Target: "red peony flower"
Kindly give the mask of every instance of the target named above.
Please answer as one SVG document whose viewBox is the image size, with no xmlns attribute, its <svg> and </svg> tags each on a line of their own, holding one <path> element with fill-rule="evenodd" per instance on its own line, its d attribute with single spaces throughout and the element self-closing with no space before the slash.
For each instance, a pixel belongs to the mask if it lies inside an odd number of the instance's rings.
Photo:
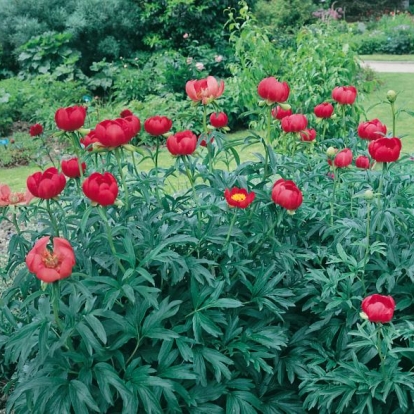
<svg viewBox="0 0 414 414">
<path fill-rule="evenodd" d="M 82 106 L 71 106 L 73 107 L 62 108 L 58 109 L 55 114 L 55 121 L 58 128 L 67 131 L 73 131 L 81 128 L 84 124 L 86 116 L 86 108 Z"/>
<path fill-rule="evenodd" d="M 81 176 L 80 171 L 78 159 L 77 157 L 66 160 L 62 160 L 61 165 L 62 172 L 68 177 L 71 178 L 77 178 Z M 84 173 L 86 169 L 86 165 L 84 161 L 82 164 L 82 174 Z"/>
<path fill-rule="evenodd" d="M 288 98 L 290 92 L 290 88 L 286 82 L 281 82 L 277 81 L 275 77 L 267 77 L 260 82 L 257 90 L 260 97 L 264 99 L 270 103 L 274 103 L 278 102 L 281 103 L 285 102 Z"/>
<path fill-rule="evenodd" d="M 97 124 L 95 131 L 95 135 L 98 140 L 102 146 L 109 147 L 115 147 L 123 145 L 128 143 L 132 138 L 135 135 L 132 129 L 132 122 L 127 121 L 128 117 L 124 118 L 119 118 L 115 120 L 105 120 Z"/>
<path fill-rule="evenodd" d="M 84 194 L 90 199 L 94 202 L 103 206 L 112 205 L 115 201 L 118 195 L 118 186 L 117 182 L 115 178 L 111 173 L 107 172 L 103 174 L 95 172 L 84 181 L 82 187 Z"/>
<path fill-rule="evenodd" d="M 360 138 L 370 140 L 375 140 L 385 136 L 388 128 L 377 119 L 374 120 L 361 123 L 358 127 L 358 134 Z"/>
<path fill-rule="evenodd" d="M 370 165 L 370 161 L 368 157 L 364 156 L 361 155 L 356 158 L 355 164 L 357 168 L 364 169 L 369 169 Z"/>
<path fill-rule="evenodd" d="M 311 128 L 313 129 L 306 129 L 300 132 L 300 136 L 302 141 L 311 141 L 315 140 L 316 136 L 316 132 L 315 129 Z"/>
<path fill-rule="evenodd" d="M 141 123 L 139 118 L 133 115 L 130 115 L 120 119 L 127 121 L 129 123 L 131 131 L 131 139 L 136 135 L 138 134 L 141 128 Z"/>
<path fill-rule="evenodd" d="M 158 115 L 147 119 L 144 124 L 144 128 L 147 133 L 151 135 L 156 136 L 162 135 L 166 133 L 171 130 L 172 124 L 172 120 L 165 116 L 158 116 Z"/>
<path fill-rule="evenodd" d="M 337 102 L 342 105 L 349 104 L 353 104 L 355 101 L 357 94 L 357 89 L 353 86 L 343 86 L 339 87 L 335 87 L 332 92 L 332 98 Z"/>
<path fill-rule="evenodd" d="M 127 116 L 132 116 L 134 115 L 133 112 L 128 109 L 125 109 L 121 111 L 120 116 L 122 118 L 129 117 Z"/>
<path fill-rule="evenodd" d="M 35 274 L 36 277 L 46 283 L 51 283 L 68 277 L 72 274 L 72 269 L 75 264 L 75 257 L 73 249 L 69 242 L 63 238 L 55 237 L 53 240 L 53 251 L 50 251 L 46 246 L 50 238 L 48 235 L 38 240 L 35 244 L 33 248 L 26 257 L 26 264 L 30 272 Z"/>
<path fill-rule="evenodd" d="M 174 135 L 171 135 L 168 137 L 166 142 L 167 148 L 171 154 L 176 156 L 185 155 L 191 155 L 195 151 L 197 144 L 197 139 L 196 135 L 189 130 L 184 130 L 186 131 L 179 132 Z"/>
<path fill-rule="evenodd" d="M 96 136 L 95 130 L 91 130 L 89 133 L 82 138 L 81 137 L 80 142 L 83 146 L 83 147 L 89 151 L 92 151 L 93 147 L 93 144 L 98 143 L 100 142 Z"/>
<path fill-rule="evenodd" d="M 27 178 L 27 187 L 30 192 L 36 197 L 44 199 L 50 199 L 55 197 L 59 195 L 63 190 L 66 184 L 66 179 L 64 174 L 58 172 L 58 171 L 55 167 L 51 167 L 42 172 L 37 172 Z"/>
<path fill-rule="evenodd" d="M 369 321 L 377 323 L 387 323 L 391 321 L 393 317 L 395 308 L 395 303 L 394 299 L 390 296 L 386 296 L 378 294 L 374 294 L 367 297 L 362 301 L 362 310 L 367 316 Z"/>
<path fill-rule="evenodd" d="M 43 128 L 41 124 L 37 123 L 30 127 L 30 132 L 29 130 L 30 136 L 35 137 L 41 135 L 43 132 Z"/>
<path fill-rule="evenodd" d="M 292 115 L 292 111 L 291 109 L 285 110 L 280 107 L 280 106 L 276 106 L 278 107 L 273 108 L 271 112 L 273 118 L 280 120 L 288 116 Z"/>
<path fill-rule="evenodd" d="M 201 101 L 202 104 L 205 105 L 210 103 L 222 95 L 224 90 L 224 82 L 221 80 L 219 84 L 213 76 L 208 76 L 207 78 L 199 80 L 191 80 L 186 83 L 186 92 L 189 98 L 194 101 L 197 102 Z"/>
<path fill-rule="evenodd" d="M 306 129 L 308 122 L 306 116 L 305 116 L 301 114 L 294 114 L 289 116 L 285 117 L 281 120 L 281 126 L 283 130 L 284 131 L 288 133 L 294 133 L 298 132 L 303 131 Z"/>
<path fill-rule="evenodd" d="M 352 152 L 349 148 L 345 148 L 337 153 L 334 159 L 333 163 L 335 167 L 339 168 L 343 168 L 349 166 L 352 162 L 353 156 Z"/>
<path fill-rule="evenodd" d="M 329 118 L 332 116 L 334 109 L 333 105 L 331 103 L 325 102 L 316 106 L 315 105 L 314 112 L 317 118 Z"/>
<path fill-rule="evenodd" d="M 230 190 L 226 189 L 224 193 L 227 203 L 232 207 L 243 208 L 243 209 L 249 206 L 253 201 L 255 197 L 255 193 L 253 192 L 248 193 L 246 189 L 241 189 L 234 187 Z"/>
<path fill-rule="evenodd" d="M 228 125 L 228 118 L 226 114 L 224 112 L 220 112 L 218 113 L 212 113 L 210 116 L 210 122 L 213 127 L 218 128 L 222 128 Z"/>
<path fill-rule="evenodd" d="M 390 162 L 397 161 L 400 155 L 401 150 L 402 146 L 400 139 L 395 137 L 391 138 L 387 138 L 383 137 L 370 142 L 368 149 L 369 153 L 374 160 L 378 162 Z"/>
<path fill-rule="evenodd" d="M 303 197 L 302 192 L 298 188 L 294 182 L 290 180 L 280 179 L 274 183 L 271 196 L 273 201 L 277 204 L 286 209 L 290 211 L 293 211 L 300 207 L 301 203 L 302 205 Z"/>
</svg>

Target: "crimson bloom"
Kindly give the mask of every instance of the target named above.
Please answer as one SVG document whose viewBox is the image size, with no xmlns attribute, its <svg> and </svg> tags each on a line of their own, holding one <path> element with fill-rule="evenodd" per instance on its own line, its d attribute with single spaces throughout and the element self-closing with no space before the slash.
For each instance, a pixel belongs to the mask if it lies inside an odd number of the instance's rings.
<svg viewBox="0 0 414 414">
<path fill-rule="evenodd" d="M 115 147 L 120 146 L 126 144 L 131 140 L 134 135 L 131 124 L 127 119 L 128 117 L 124 118 L 120 118 L 113 120 L 105 120 L 97 124 L 95 130 L 95 135 L 98 140 L 103 146 L 108 147 Z"/>
<path fill-rule="evenodd" d="M 378 294 L 374 294 L 365 298 L 362 302 L 362 310 L 366 315 L 369 321 L 377 323 L 387 323 L 391 321 L 393 317 L 395 308 L 395 302 L 392 296 L 387 296 Z"/>
<path fill-rule="evenodd" d="M 4 206 L 23 204 L 28 204 L 33 197 L 33 195 L 27 189 L 26 193 L 20 192 L 12 192 L 9 186 L 5 184 L 0 184 L 0 207 L 6 207 Z"/>
<path fill-rule="evenodd" d="M 43 127 L 41 124 L 37 123 L 33 125 L 32 125 L 29 130 L 30 136 L 35 137 L 41 135 L 43 132 Z"/>
<path fill-rule="evenodd" d="M 171 129 L 172 125 L 172 120 L 165 116 L 158 116 L 158 115 L 147 119 L 144 123 L 144 128 L 147 133 L 151 135 L 156 136 L 162 135 L 166 133 Z"/>
<path fill-rule="evenodd" d="M 288 98 L 290 92 L 290 88 L 286 82 L 279 82 L 276 78 L 272 77 L 267 77 L 260 82 L 257 90 L 260 97 L 264 99 L 270 103 L 274 103 L 278 102 L 281 103 L 285 102 Z"/>
<path fill-rule="evenodd" d="M 62 172 L 68 177 L 71 178 L 77 178 L 81 176 L 80 171 L 78 158 L 75 158 L 77 157 L 66 160 L 62 160 L 61 165 Z M 84 161 L 81 165 L 82 165 L 82 174 L 84 173 L 86 169 L 86 165 Z"/>
<path fill-rule="evenodd" d="M 82 138 L 81 137 L 80 142 L 86 149 L 87 147 L 88 151 L 92 151 L 93 147 L 91 146 L 96 143 L 99 143 L 99 141 L 96 135 L 95 130 L 91 130 L 89 133 Z"/>
<path fill-rule="evenodd" d="M 71 106 L 73 107 L 62 108 L 58 109 L 55 114 L 55 121 L 58 128 L 67 131 L 73 131 L 81 128 L 84 124 L 86 116 L 86 108 L 82 106 Z"/>
<path fill-rule="evenodd" d="M 201 101 L 202 104 L 205 105 L 210 103 L 222 95 L 224 90 L 224 82 L 220 80 L 220 84 L 213 76 L 208 76 L 207 78 L 199 80 L 191 80 L 186 83 L 186 92 L 189 98 L 194 101 L 197 102 Z"/>
<path fill-rule="evenodd" d="M 107 172 L 103 174 L 95 172 L 84 181 L 82 187 L 84 194 L 90 199 L 94 202 L 103 206 L 112 205 L 115 201 L 118 195 L 118 186 L 117 182 L 115 178 L 111 173 Z"/>
<path fill-rule="evenodd" d="M 280 120 L 288 116 L 292 115 L 292 110 L 290 109 L 285 110 L 279 106 L 275 107 L 274 107 L 271 112 L 273 118 Z"/>
<path fill-rule="evenodd" d="M 353 104 L 355 101 L 357 94 L 357 89 L 353 86 L 341 86 L 339 87 L 335 87 L 332 92 L 332 98 L 337 102 L 340 104 L 344 105 L 349 104 Z"/>
<path fill-rule="evenodd" d="M 176 156 L 185 155 L 191 155 L 195 151 L 197 144 L 197 136 L 189 130 L 184 130 L 186 131 L 179 132 L 174 135 L 171 135 L 168 137 L 166 142 L 167 148 L 171 154 Z"/>
<path fill-rule="evenodd" d="M 50 237 L 46 236 L 38 240 L 35 244 L 33 248 L 26 257 L 26 264 L 30 272 L 35 274 L 36 277 L 46 283 L 51 283 L 68 277 L 72 274 L 72 269 L 76 262 L 74 252 L 72 247 L 66 239 L 57 237 L 53 238 L 53 251 L 50 251 L 47 247 Z"/>
<path fill-rule="evenodd" d="M 134 115 L 130 115 L 123 118 L 120 118 L 129 123 L 131 132 L 131 138 L 132 138 L 137 134 L 138 134 L 141 128 L 141 123 L 139 118 Z"/>
<path fill-rule="evenodd" d="M 332 116 L 334 109 L 333 105 L 331 103 L 325 102 L 324 103 L 314 106 L 314 114 L 319 118 L 329 118 Z"/>
<path fill-rule="evenodd" d="M 299 114 L 294 114 L 289 116 L 285 117 L 281 120 L 281 126 L 284 132 L 290 133 L 294 133 L 302 131 L 306 129 L 308 122 L 308 121 L 305 115 Z"/>
<path fill-rule="evenodd" d="M 380 162 L 390 162 L 397 161 L 400 155 L 401 150 L 402 146 L 400 139 L 395 137 L 391 138 L 387 138 L 383 137 L 370 142 L 368 146 L 368 151 L 371 156 L 375 161 Z"/>
<path fill-rule="evenodd" d="M 352 163 L 353 156 L 352 152 L 349 148 L 345 148 L 337 153 L 334 159 L 333 163 L 335 167 L 340 168 L 344 168 L 348 166 Z"/>
<path fill-rule="evenodd" d="M 36 197 L 43 199 L 50 199 L 55 197 L 59 195 L 63 190 L 66 184 L 66 179 L 64 174 L 58 172 L 58 171 L 55 167 L 51 167 L 42 172 L 37 172 L 31 175 L 27 179 L 27 187 L 30 192 Z"/>
<path fill-rule="evenodd" d="M 377 119 L 369 121 L 360 123 L 357 131 L 360 138 L 368 140 L 375 140 L 385 136 L 388 128 Z"/>
<path fill-rule="evenodd" d="M 228 117 L 224 112 L 220 112 L 218 113 L 212 113 L 210 116 L 210 122 L 213 127 L 218 128 L 222 128 L 228 125 Z"/>
<path fill-rule="evenodd" d="M 364 169 L 369 169 L 370 165 L 370 161 L 368 157 L 361 155 L 356 158 L 355 164 L 357 168 Z"/>
<path fill-rule="evenodd" d="M 300 207 L 302 203 L 303 199 L 302 193 L 293 181 L 287 180 L 281 178 L 274 183 L 271 195 L 272 199 L 275 203 L 288 210 L 293 211 Z"/>
<path fill-rule="evenodd" d="M 306 141 L 309 142 L 315 140 L 316 136 L 316 132 L 315 129 L 311 128 L 313 129 L 306 129 L 300 132 L 300 136 L 302 141 Z"/>
<path fill-rule="evenodd" d="M 232 207 L 243 208 L 243 209 L 249 206 L 253 201 L 255 197 L 255 193 L 253 192 L 248 193 L 246 189 L 241 189 L 234 187 L 230 190 L 226 189 L 224 193 L 227 203 Z"/>
<path fill-rule="evenodd" d="M 122 118 L 128 117 L 129 116 L 133 116 L 133 112 L 128 109 L 125 109 L 121 111 L 120 116 Z"/>
</svg>

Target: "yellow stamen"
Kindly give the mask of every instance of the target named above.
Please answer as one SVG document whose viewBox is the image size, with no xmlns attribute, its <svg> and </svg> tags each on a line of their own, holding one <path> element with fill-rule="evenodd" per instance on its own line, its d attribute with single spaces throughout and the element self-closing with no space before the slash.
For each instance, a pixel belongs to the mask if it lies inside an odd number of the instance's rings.
<svg viewBox="0 0 414 414">
<path fill-rule="evenodd" d="M 241 193 L 237 193 L 233 195 L 232 194 L 231 199 L 237 202 L 244 201 L 246 199 L 246 195 L 245 195 Z"/>
<path fill-rule="evenodd" d="M 46 251 L 43 255 L 43 256 L 42 260 L 46 267 L 49 268 L 55 268 L 58 266 L 59 262 L 58 256 L 53 253 Z"/>
</svg>

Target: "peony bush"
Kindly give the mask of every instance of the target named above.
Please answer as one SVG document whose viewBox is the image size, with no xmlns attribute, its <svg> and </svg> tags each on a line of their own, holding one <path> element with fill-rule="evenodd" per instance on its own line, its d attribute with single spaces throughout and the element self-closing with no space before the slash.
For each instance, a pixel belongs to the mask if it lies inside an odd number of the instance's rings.
<svg viewBox="0 0 414 414">
<path fill-rule="evenodd" d="M 254 115 L 264 120 L 262 133 L 253 132 L 245 140 L 231 141 L 226 137 L 227 115 L 219 107 L 225 93 L 225 83 L 210 76 L 205 79 L 189 81 L 185 88 L 198 113 L 197 129 L 176 130 L 168 114 L 154 114 L 143 122 L 128 109 L 118 119 L 102 119 L 88 129 L 88 113 L 78 106 L 56 110 L 57 134 L 69 144 L 72 152 L 60 164 L 63 174 L 54 166 L 28 177 L 27 185 L 31 195 L 12 202 L 8 188 L 1 186 L 2 218 L 13 222 L 16 231 L 10 241 L 6 278 L 12 285 L 2 293 L 0 313 L 1 381 L 9 413 L 218 413 L 402 413 L 410 411 L 414 396 L 413 353 L 414 330 L 413 315 L 414 257 L 412 253 L 414 218 L 410 200 L 413 195 L 412 160 L 402 154 L 401 140 L 376 119 L 357 128 L 347 123 L 358 95 L 355 86 L 338 85 L 308 115 L 289 103 L 291 92 L 287 83 L 270 76 L 256 84 L 257 105 Z M 172 168 L 158 164 L 159 150 L 165 147 L 176 161 Z M 258 141 L 264 151 L 243 163 L 241 157 Z M 136 137 L 144 135 L 150 146 L 136 146 Z M 153 166 L 148 171 L 141 168 L 142 162 L 150 160 Z M 394 111 L 395 99 L 386 101 Z"/>
</svg>

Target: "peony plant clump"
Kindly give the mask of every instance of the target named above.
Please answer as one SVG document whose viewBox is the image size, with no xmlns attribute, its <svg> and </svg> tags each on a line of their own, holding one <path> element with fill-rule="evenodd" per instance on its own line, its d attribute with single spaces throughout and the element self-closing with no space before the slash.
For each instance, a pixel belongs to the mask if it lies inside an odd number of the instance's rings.
<svg viewBox="0 0 414 414">
<path fill-rule="evenodd" d="M 353 105 L 358 96 L 355 86 L 338 86 L 308 115 L 288 103 L 291 92 L 288 84 L 271 76 L 258 81 L 256 114 L 264 128 L 242 140 L 231 140 L 226 136 L 228 116 L 220 107 L 225 91 L 225 83 L 211 76 L 186 82 L 185 89 L 195 114 L 196 129 L 177 130 L 168 114 L 154 114 L 143 122 L 128 108 L 116 119 L 103 119 L 92 125 L 86 110 L 78 106 L 58 109 L 55 115 L 57 134 L 69 143 L 70 153 L 57 165 L 27 177 L 30 198 L 19 194 L 15 203 L 7 186 L 0 187 L 2 217 L 12 222 L 16 229 L 10 241 L 6 276 L 11 285 L 2 293 L 0 313 L 1 384 L 9 413 L 165 413 L 374 413 L 409 412 L 414 395 L 413 354 L 414 339 L 413 298 L 414 275 L 412 185 L 412 161 L 402 153 L 402 145 L 394 124 L 391 135 L 379 120 L 364 123 L 349 134 L 345 133 L 348 114 L 343 107 Z M 159 162 L 160 151 L 169 153 L 173 164 L 168 167 Z M 250 145 L 260 143 L 263 152 L 248 155 Z"/>
</svg>

